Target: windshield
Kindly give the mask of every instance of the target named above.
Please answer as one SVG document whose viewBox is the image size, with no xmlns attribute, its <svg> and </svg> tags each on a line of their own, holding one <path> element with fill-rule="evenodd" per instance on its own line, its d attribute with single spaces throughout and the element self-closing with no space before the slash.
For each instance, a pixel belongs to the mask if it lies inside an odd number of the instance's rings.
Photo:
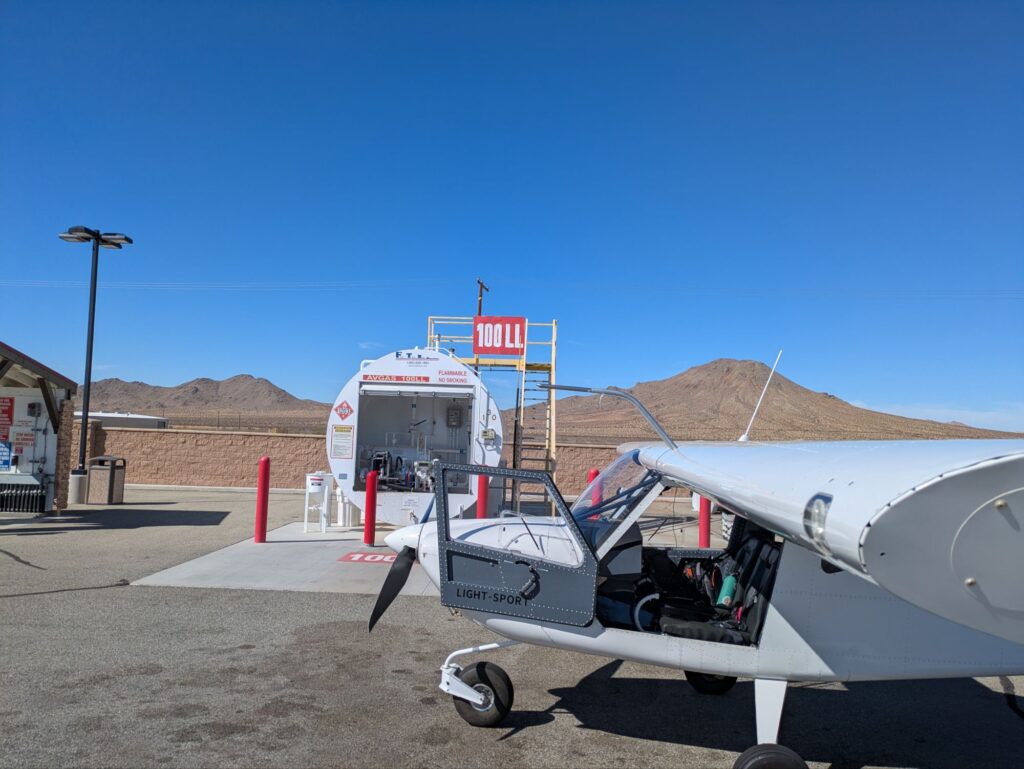
<svg viewBox="0 0 1024 769">
<path fill-rule="evenodd" d="M 658 481 L 659 476 L 639 463 L 639 450 L 621 456 L 601 472 L 581 493 L 571 508 L 571 513 L 595 550 L 614 528 L 613 522 L 623 520 Z"/>
</svg>

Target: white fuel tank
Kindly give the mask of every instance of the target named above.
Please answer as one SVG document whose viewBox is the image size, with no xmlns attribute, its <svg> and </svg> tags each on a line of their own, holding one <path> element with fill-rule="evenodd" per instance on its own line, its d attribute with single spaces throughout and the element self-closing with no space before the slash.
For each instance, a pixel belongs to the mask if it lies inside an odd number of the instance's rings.
<svg viewBox="0 0 1024 769">
<path fill-rule="evenodd" d="M 343 387 L 334 404 L 327 424 L 326 447 L 331 470 L 346 504 L 356 506 L 364 516 L 367 476 L 374 470 L 378 472 L 376 521 L 403 526 L 421 521 L 433 501 L 433 481 L 430 471 L 432 460 L 497 467 L 502 451 L 502 424 L 498 406 L 476 373 L 444 350 L 411 348 L 394 352 L 374 360 L 363 361 L 359 369 Z M 451 515 L 476 505 L 476 476 L 452 474 L 453 485 L 448 496 Z"/>
</svg>

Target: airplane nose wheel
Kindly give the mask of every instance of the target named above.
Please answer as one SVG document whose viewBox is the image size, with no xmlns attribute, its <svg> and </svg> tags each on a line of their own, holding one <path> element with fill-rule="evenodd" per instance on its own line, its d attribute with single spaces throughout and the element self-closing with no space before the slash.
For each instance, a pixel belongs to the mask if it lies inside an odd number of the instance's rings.
<svg viewBox="0 0 1024 769">
<path fill-rule="evenodd" d="M 459 678 L 462 682 L 483 695 L 484 701 L 479 705 L 453 695 L 454 706 L 459 715 L 469 724 L 480 727 L 494 727 L 501 723 L 511 710 L 514 699 L 514 691 L 512 683 L 506 672 L 496 664 L 485 662 L 479 662 L 459 672 Z"/>
<path fill-rule="evenodd" d="M 808 769 L 806 764 L 796 752 L 779 744 L 759 744 L 748 749 L 741 754 L 733 765 L 733 769 Z"/>
</svg>

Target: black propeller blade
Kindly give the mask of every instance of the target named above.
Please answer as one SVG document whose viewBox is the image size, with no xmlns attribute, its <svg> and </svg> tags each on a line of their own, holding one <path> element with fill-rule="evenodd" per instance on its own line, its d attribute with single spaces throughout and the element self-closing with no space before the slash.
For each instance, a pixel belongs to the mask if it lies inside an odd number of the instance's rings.
<svg viewBox="0 0 1024 769">
<path fill-rule="evenodd" d="M 416 550 L 406 545 L 398 554 L 387 575 L 369 620 L 369 631 L 371 631 L 377 622 L 400 592 L 407 580 L 416 559 Z"/>
</svg>

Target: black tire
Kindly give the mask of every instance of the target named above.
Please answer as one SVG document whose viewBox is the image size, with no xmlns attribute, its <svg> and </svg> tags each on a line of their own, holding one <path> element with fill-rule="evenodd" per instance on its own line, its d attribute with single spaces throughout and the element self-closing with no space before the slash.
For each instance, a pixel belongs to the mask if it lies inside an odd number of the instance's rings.
<svg viewBox="0 0 1024 769">
<path fill-rule="evenodd" d="M 776 744 L 761 744 L 752 747 L 743 752 L 737 759 L 732 769 L 808 769 L 807 765 L 799 755 L 792 750 L 784 746 Z"/>
<path fill-rule="evenodd" d="M 686 679 L 693 687 L 698 692 L 702 694 L 721 695 L 726 693 L 734 686 L 737 681 L 737 677 L 708 674 L 692 671 L 684 671 Z"/>
<path fill-rule="evenodd" d="M 493 727 L 499 725 L 511 710 L 514 699 L 514 691 L 512 683 L 506 672 L 497 665 L 487 662 L 479 662 L 461 672 L 460 679 L 468 685 L 485 693 L 489 699 L 484 706 L 477 706 L 465 700 L 452 696 L 456 711 L 469 724 L 480 727 Z"/>
</svg>

